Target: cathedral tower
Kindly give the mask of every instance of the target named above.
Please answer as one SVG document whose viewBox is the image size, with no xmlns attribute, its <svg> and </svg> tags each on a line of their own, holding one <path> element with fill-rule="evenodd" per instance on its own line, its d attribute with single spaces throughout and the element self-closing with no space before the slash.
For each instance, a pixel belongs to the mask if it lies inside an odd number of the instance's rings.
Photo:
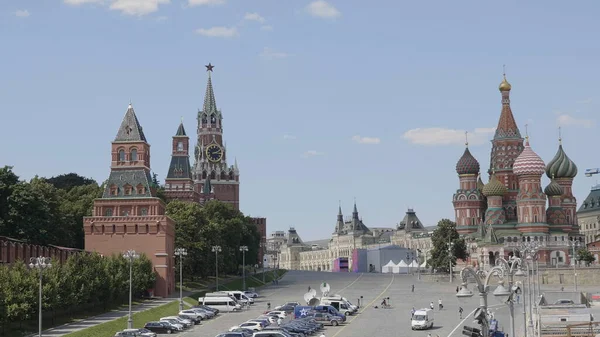
<svg viewBox="0 0 600 337">
<path fill-rule="evenodd" d="M 485 224 L 492 225 L 505 223 L 506 219 L 506 215 L 503 206 L 503 196 L 507 193 L 507 188 L 503 184 L 498 181 L 496 177 L 495 172 L 493 172 L 488 183 L 484 185 L 482 192 L 487 198 L 487 209 L 485 215 Z"/>
<path fill-rule="evenodd" d="M 172 139 L 172 152 L 171 161 L 165 183 L 165 195 L 170 200 L 179 200 L 191 202 L 199 202 L 199 194 L 195 191 L 194 186 L 189 158 L 189 138 L 186 133 L 182 121 Z"/>
<path fill-rule="evenodd" d="M 567 223 L 567 219 L 566 214 L 562 206 L 561 196 L 562 196 L 564 192 L 562 186 L 556 182 L 553 176 L 550 184 L 545 187 L 544 192 L 548 197 L 548 207 L 546 211 L 546 218 L 549 225 L 550 231 L 559 232 L 569 232 L 571 229 L 571 225 Z"/>
<path fill-rule="evenodd" d="M 236 160 L 232 166 L 227 166 L 227 150 L 223 140 L 223 128 L 221 111 L 217 109 L 212 83 L 211 76 L 214 66 L 210 64 L 206 66 L 208 74 L 208 81 L 202 110 L 198 112 L 198 122 L 197 133 L 198 141 L 195 150 L 195 163 L 193 171 L 193 176 L 196 192 L 202 195 L 205 191 L 205 185 L 210 184 L 211 190 L 214 190 L 214 198 L 218 200 L 232 205 L 235 209 L 239 209 L 239 171 Z"/>
<path fill-rule="evenodd" d="M 556 181 L 562 188 L 561 201 L 561 205 L 564 210 L 566 217 L 566 223 L 570 225 L 569 228 L 564 228 L 568 231 L 577 231 L 578 222 L 576 212 L 577 205 L 576 200 L 572 192 L 572 184 L 574 179 L 578 172 L 577 167 L 573 161 L 567 156 L 563 149 L 561 136 L 559 138 L 559 146 L 556 154 L 546 167 L 546 175 L 552 179 L 556 179 Z"/>
<path fill-rule="evenodd" d="M 508 223 L 517 221 L 516 202 L 515 202 L 519 189 L 519 181 L 513 171 L 513 163 L 523 150 L 523 140 L 514 118 L 510 105 L 510 95 L 511 87 L 505 76 L 499 87 L 502 98 L 502 108 L 500 117 L 492 143 L 492 147 L 489 174 L 495 173 L 497 179 L 509 189 L 503 198 L 503 206 L 505 209 Z"/>
<path fill-rule="evenodd" d="M 84 218 L 85 246 L 86 251 L 94 251 L 104 255 L 121 254 L 130 249 L 143 253 L 152 261 L 157 277 L 154 292 L 157 296 L 165 297 L 174 291 L 174 221 L 165 214 L 165 205 L 161 199 L 156 196 L 156 188 L 153 184 L 150 174 L 150 148 L 133 108 L 130 103 L 112 146 L 111 171 L 102 197 L 94 200 L 92 216 Z"/>
<path fill-rule="evenodd" d="M 548 225 L 546 222 L 546 195 L 543 193 L 541 185 L 541 176 L 545 171 L 545 164 L 541 158 L 530 148 L 528 136 L 526 139 L 524 149 L 514 162 L 513 169 L 515 174 L 518 178 L 519 189 L 516 201 L 518 218 L 517 229 L 522 232 L 536 234 L 548 233 Z"/>
<path fill-rule="evenodd" d="M 468 146 L 468 141 L 465 144 L 465 150 L 462 156 L 456 164 L 456 171 L 459 177 L 460 186 L 453 197 L 453 203 L 455 211 L 457 230 L 460 234 L 468 234 L 477 231 L 477 226 L 483 221 L 485 209 L 485 200 L 481 190 L 480 180 L 478 180 L 480 165 L 470 152 Z"/>
</svg>

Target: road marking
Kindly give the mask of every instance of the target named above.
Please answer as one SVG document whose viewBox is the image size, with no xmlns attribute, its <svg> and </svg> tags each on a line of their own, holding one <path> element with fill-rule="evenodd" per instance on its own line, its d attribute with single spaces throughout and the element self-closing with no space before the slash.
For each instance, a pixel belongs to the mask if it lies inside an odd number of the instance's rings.
<svg viewBox="0 0 600 337">
<path fill-rule="evenodd" d="M 344 290 L 348 288 L 358 281 L 364 274 L 365 273 L 361 273 L 355 280 L 337 292 L 339 294 L 341 294 Z"/>
<path fill-rule="evenodd" d="M 392 274 L 392 278 L 390 282 L 382 292 L 362 309 L 362 310 L 359 311 L 359 313 L 363 313 L 366 309 L 370 307 L 378 300 L 383 296 L 386 291 L 390 288 L 393 283 L 394 279 L 394 274 Z M 351 320 L 347 321 L 343 326 L 339 327 L 339 330 L 331 337 L 335 337 L 339 335 L 345 328 L 349 326 L 349 324 L 359 317 L 361 316 L 354 316 Z"/>
<path fill-rule="evenodd" d="M 448 337 L 451 337 L 458 328 L 462 326 L 467 319 L 479 308 L 476 308 L 465 317 L 449 334 Z M 488 306 L 488 308 L 492 308 L 504 306 L 504 304 L 498 304 L 494 305 Z"/>
</svg>

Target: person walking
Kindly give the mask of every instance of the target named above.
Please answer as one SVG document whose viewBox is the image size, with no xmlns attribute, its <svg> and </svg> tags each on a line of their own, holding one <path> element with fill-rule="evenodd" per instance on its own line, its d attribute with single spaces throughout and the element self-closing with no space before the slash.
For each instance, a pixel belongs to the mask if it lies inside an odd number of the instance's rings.
<svg viewBox="0 0 600 337">
<path fill-rule="evenodd" d="M 311 286 L 308 286 L 308 292 L 312 291 L 311 290 Z"/>
<path fill-rule="evenodd" d="M 442 310 L 443 308 L 443 306 L 441 298 L 438 300 L 438 304 L 439 310 Z"/>
<path fill-rule="evenodd" d="M 462 307 L 459 307 L 458 311 L 459 313 L 459 319 L 462 319 L 463 309 Z"/>
<path fill-rule="evenodd" d="M 459 287 L 457 285 L 456 289 L 456 293 L 460 292 L 459 291 Z"/>
<path fill-rule="evenodd" d="M 434 302 L 430 302 L 430 307 L 433 311 L 434 307 Z"/>
<path fill-rule="evenodd" d="M 411 292 L 415 293 L 414 292 L 414 288 L 415 289 L 414 283 L 411 288 Z"/>
<path fill-rule="evenodd" d="M 413 318 L 416 311 L 414 307 L 413 307 L 411 311 L 411 320 Z"/>
<path fill-rule="evenodd" d="M 271 308 L 271 304 L 269 301 L 267 304 L 267 310 L 271 311 L 270 310 Z"/>
</svg>

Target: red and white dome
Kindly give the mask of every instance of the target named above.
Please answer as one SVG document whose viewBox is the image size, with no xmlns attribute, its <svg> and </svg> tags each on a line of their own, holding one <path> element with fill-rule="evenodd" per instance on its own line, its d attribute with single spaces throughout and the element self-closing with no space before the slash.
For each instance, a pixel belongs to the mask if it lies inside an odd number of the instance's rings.
<svg viewBox="0 0 600 337">
<path fill-rule="evenodd" d="M 513 165 L 513 171 L 517 176 L 526 175 L 541 175 L 545 173 L 545 164 L 543 160 L 532 150 L 527 139 L 525 143 L 525 147 L 521 154 L 517 157 Z"/>
</svg>

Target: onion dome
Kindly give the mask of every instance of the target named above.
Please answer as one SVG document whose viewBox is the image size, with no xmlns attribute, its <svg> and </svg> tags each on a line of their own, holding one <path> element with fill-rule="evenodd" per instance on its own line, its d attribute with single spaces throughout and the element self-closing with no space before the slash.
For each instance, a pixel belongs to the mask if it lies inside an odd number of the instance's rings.
<svg viewBox="0 0 600 337">
<path fill-rule="evenodd" d="M 528 138 L 527 136 L 524 149 L 521 153 L 516 159 L 513 165 L 513 171 L 517 176 L 526 175 L 540 175 L 545 173 L 545 164 L 541 158 L 530 147 Z"/>
<path fill-rule="evenodd" d="M 495 196 L 502 196 L 507 192 L 507 188 L 503 184 L 499 182 L 494 173 L 490 178 L 488 183 L 483 187 L 482 192 L 486 197 Z"/>
<path fill-rule="evenodd" d="M 511 89 L 511 84 L 507 81 L 505 75 L 503 79 L 503 80 L 499 86 L 499 90 L 502 91 L 510 91 Z"/>
<path fill-rule="evenodd" d="M 484 186 L 484 183 L 482 182 L 481 175 L 478 176 L 477 185 L 477 190 L 482 191 Z"/>
<path fill-rule="evenodd" d="M 459 160 L 456 165 L 456 171 L 459 175 L 468 174 L 478 174 L 480 170 L 480 165 L 476 159 L 472 155 L 467 147 L 464 152 L 462 156 Z"/>
<path fill-rule="evenodd" d="M 563 193 L 563 188 L 555 181 L 554 176 L 549 184 L 548 184 L 544 190 L 544 193 L 548 196 L 561 196 Z"/>
<path fill-rule="evenodd" d="M 557 152 L 553 159 L 550 161 L 546 167 L 546 175 L 550 178 L 554 177 L 557 178 L 573 178 L 577 175 L 578 171 L 577 167 L 573 161 L 567 156 L 563 149 L 562 144 L 560 144 Z"/>
</svg>

